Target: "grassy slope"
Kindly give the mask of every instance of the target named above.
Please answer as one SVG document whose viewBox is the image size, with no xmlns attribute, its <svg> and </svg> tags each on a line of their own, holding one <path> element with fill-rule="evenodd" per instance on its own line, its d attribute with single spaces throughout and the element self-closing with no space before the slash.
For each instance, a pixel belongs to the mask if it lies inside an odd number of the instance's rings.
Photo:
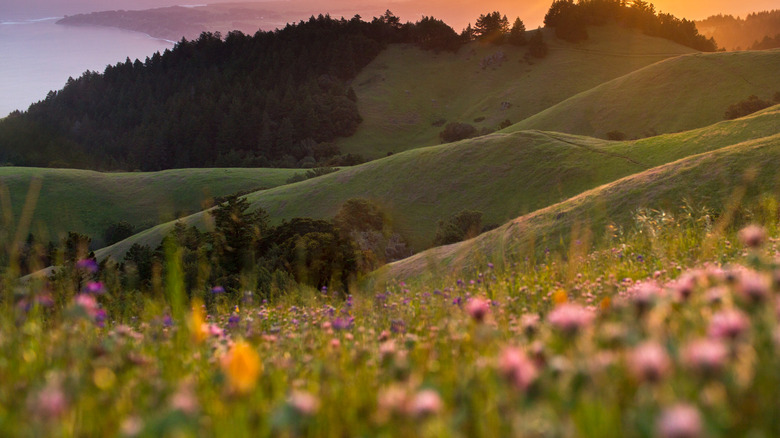
<svg viewBox="0 0 780 438">
<path fill-rule="evenodd" d="M 374 200 L 387 210 L 395 226 L 418 251 L 432 244 L 436 221 L 464 209 L 481 210 L 485 215 L 485 223 L 501 224 L 516 217 L 567 199 L 584 191 L 629 175 L 693 154 L 717 149 L 747 140 L 775 134 L 780 120 L 780 106 L 749 118 L 716 124 L 705 129 L 631 142 L 612 142 L 584 137 L 535 131 L 493 135 L 452 144 L 412 150 L 326 176 L 249 195 L 248 199 L 255 205 L 267 209 L 274 221 L 302 216 L 322 218 L 331 218 L 344 201 L 352 197 L 366 197 Z M 100 251 L 97 255 L 121 257 L 133 242 L 155 246 L 174 225 L 168 222 Z M 201 226 L 205 224 L 204 214 L 200 213 L 185 219 L 188 223 Z"/>
<path fill-rule="evenodd" d="M 442 118 L 450 122 L 459 121 L 493 129 L 506 118 L 516 123 L 570 97 L 605 82 L 669 57 L 694 52 L 664 39 L 650 37 L 615 27 L 590 28 L 590 39 L 584 43 L 572 44 L 557 40 L 549 30 L 544 31 L 551 52 L 546 59 L 527 62 L 523 58 L 527 48 L 507 45 L 496 47 L 474 43 L 461 49 L 457 54 L 445 53 L 433 55 L 410 46 L 390 46 L 354 80 L 360 112 L 364 120 L 355 136 L 340 141 L 339 145 L 344 152 L 358 153 L 370 158 L 385 156 L 387 152 L 396 152 L 439 143 L 438 133 L 444 128 L 431 125 Z M 500 51 L 505 53 L 506 60 L 501 67 L 480 69 L 480 61 Z M 512 103 L 511 109 L 502 110 L 502 102 Z M 477 117 L 486 117 L 482 123 L 473 122 Z"/>
<path fill-rule="evenodd" d="M 573 237 L 586 235 L 579 231 L 586 227 L 598 238 L 604 235 L 606 224 L 613 223 L 622 226 L 630 225 L 637 207 L 648 207 L 667 210 L 677 210 L 687 198 L 697 206 L 723 211 L 729 201 L 743 202 L 764 194 L 780 195 L 780 179 L 775 171 L 780 165 L 780 133 L 760 139 L 751 140 L 728 147 L 686 158 L 639 173 L 599 187 L 562 202 L 518 218 L 497 229 L 465 242 L 432 249 L 388 266 L 381 274 L 382 278 L 422 278 L 435 272 L 439 275 L 448 272 L 455 272 L 491 261 L 499 263 L 525 256 L 531 256 L 540 248 L 557 246 Z"/>
<path fill-rule="evenodd" d="M 709 125 L 723 119 L 727 107 L 754 94 L 763 99 L 771 99 L 775 92 L 780 91 L 780 50 L 773 51 L 696 54 L 669 59 L 649 66 L 583 92 L 514 125 L 505 131 L 512 132 L 533 129 L 550 130 L 604 138 L 607 132 L 615 130 L 625 133 L 629 138 L 644 137 L 661 133 L 677 132 Z"/>
<path fill-rule="evenodd" d="M 41 180 L 41 188 L 32 220 L 32 230 L 45 238 L 55 239 L 68 231 L 76 231 L 90 235 L 100 243 L 102 234 L 108 225 L 124 220 L 136 226 L 148 227 L 178 217 L 183 213 L 189 214 L 202 209 L 203 202 L 216 196 L 222 196 L 240 191 L 274 187 L 284 184 L 288 178 L 301 170 L 289 169 L 184 169 L 150 173 L 102 173 L 80 170 L 3 167 L 0 171 L 0 188 L 8 194 L 15 223 L 19 220 L 31 182 L 35 177 Z M 2 205 L 4 215 L 8 210 L 7 205 Z"/>
</svg>

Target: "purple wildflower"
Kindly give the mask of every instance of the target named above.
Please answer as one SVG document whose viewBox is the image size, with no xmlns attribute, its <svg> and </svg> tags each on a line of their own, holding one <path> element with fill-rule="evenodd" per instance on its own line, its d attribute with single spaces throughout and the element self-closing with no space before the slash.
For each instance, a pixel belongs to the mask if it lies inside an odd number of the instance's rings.
<svg viewBox="0 0 780 438">
<path fill-rule="evenodd" d="M 96 273 L 98 270 L 98 266 L 94 259 L 81 259 L 76 264 L 77 269 L 83 270 L 90 273 Z"/>
<path fill-rule="evenodd" d="M 101 282 L 88 282 L 84 288 L 82 292 L 94 295 L 103 295 L 106 291 L 104 284 Z"/>
</svg>

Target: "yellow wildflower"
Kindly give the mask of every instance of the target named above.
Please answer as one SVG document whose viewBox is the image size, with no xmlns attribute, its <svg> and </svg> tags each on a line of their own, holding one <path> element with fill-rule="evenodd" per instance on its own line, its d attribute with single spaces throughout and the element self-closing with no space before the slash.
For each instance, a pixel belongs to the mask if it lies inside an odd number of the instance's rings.
<svg viewBox="0 0 780 438">
<path fill-rule="evenodd" d="M 192 303 L 192 311 L 188 321 L 188 326 L 191 337 L 197 343 L 201 343 L 207 339 L 209 335 L 205 314 L 201 300 L 195 299 Z"/>
<path fill-rule="evenodd" d="M 256 385 L 258 378 L 262 371 L 262 363 L 258 354 L 252 346 L 243 340 L 236 341 L 227 354 L 222 357 L 221 363 L 223 371 L 226 375 L 230 385 L 233 390 L 240 393 L 249 393 Z"/>
</svg>

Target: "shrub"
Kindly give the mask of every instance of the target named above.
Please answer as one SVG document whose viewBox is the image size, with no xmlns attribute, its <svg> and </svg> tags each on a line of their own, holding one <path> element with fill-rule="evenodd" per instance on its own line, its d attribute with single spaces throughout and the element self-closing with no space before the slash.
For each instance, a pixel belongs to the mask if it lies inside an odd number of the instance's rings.
<svg viewBox="0 0 780 438">
<path fill-rule="evenodd" d="M 462 140 L 475 137 L 477 136 L 477 129 L 471 124 L 454 122 L 448 124 L 439 136 L 443 143 L 448 143 Z"/>
<path fill-rule="evenodd" d="M 762 100 L 754 95 L 752 95 L 745 100 L 729 106 L 725 113 L 725 119 L 730 120 L 740 118 L 772 106 L 772 102 Z"/>
<path fill-rule="evenodd" d="M 437 228 L 434 240 L 434 245 L 438 246 L 455 243 L 475 237 L 480 234 L 482 228 L 482 219 L 483 213 L 479 211 L 467 210 L 463 210 L 448 219 L 447 221 L 439 220 L 437 224 Z"/>
<path fill-rule="evenodd" d="M 609 131 L 606 135 L 608 140 L 615 141 L 622 141 L 626 139 L 627 138 L 626 134 L 622 132 L 617 130 Z"/>
<path fill-rule="evenodd" d="M 121 221 L 111 225 L 104 231 L 103 235 L 106 246 L 110 246 L 135 234 L 135 227 L 126 221 Z"/>
</svg>

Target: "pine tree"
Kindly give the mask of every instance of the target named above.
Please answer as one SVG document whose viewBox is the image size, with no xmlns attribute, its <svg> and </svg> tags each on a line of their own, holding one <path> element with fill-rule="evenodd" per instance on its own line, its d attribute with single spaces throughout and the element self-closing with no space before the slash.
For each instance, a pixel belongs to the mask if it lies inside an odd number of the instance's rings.
<svg viewBox="0 0 780 438">
<path fill-rule="evenodd" d="M 524 45 L 527 43 L 525 36 L 526 29 L 522 20 L 518 17 L 515 21 L 509 33 L 508 42 L 513 45 L 519 46 Z"/>
</svg>

